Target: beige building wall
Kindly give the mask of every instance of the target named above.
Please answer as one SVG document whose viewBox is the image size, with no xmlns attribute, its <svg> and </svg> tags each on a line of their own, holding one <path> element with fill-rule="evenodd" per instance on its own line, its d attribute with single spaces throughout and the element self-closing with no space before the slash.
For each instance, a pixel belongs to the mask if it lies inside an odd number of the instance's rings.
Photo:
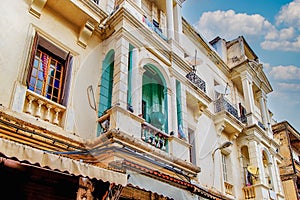
<svg viewBox="0 0 300 200">
<path fill-rule="evenodd" d="M 286 180 L 288 181 L 283 181 L 282 183 L 285 195 L 285 198 L 288 200 L 296 200 L 297 198 L 297 196 L 295 192 L 296 188 L 295 189 L 294 181 L 292 180 Z"/>
</svg>

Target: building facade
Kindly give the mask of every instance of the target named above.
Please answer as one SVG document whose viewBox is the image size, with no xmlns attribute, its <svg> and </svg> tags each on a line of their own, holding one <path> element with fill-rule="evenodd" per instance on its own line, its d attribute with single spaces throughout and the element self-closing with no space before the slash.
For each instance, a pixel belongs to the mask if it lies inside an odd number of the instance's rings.
<svg viewBox="0 0 300 200">
<path fill-rule="evenodd" d="M 299 184 L 300 178 L 299 180 L 300 174 L 300 162 L 299 158 L 300 154 L 299 149 L 299 140 L 300 142 L 299 132 L 292 127 L 287 121 L 285 121 L 278 123 L 274 124 L 272 127 L 274 133 L 274 137 L 279 141 L 280 141 L 280 145 L 279 152 L 284 158 L 282 162 L 279 166 L 281 179 L 282 181 L 284 192 L 286 199 L 300 199 L 299 190 L 300 186 Z"/>
<path fill-rule="evenodd" d="M 273 90 L 263 71 L 263 67 L 257 56 L 242 36 L 230 41 L 218 38 L 210 42 L 205 41 L 201 36 L 181 15 L 181 8 L 184 0 L 37 0 L 29 1 L 5 0 L 0 3 L 3 13 L 0 21 L 2 44 L 0 59 L 1 80 L 0 91 L 0 133 L 1 171 L 11 183 L 2 190 L 19 198 L 31 199 L 30 195 L 41 196 L 45 199 L 231 199 L 284 199 L 278 168 L 282 158 L 277 151 L 279 144 L 274 140 L 271 127 L 271 113 L 267 106 L 267 94 Z M 23 193 L 13 194 L 13 184 L 19 179 L 17 187 Z M 47 194 L 38 194 L 39 188 L 49 190 Z M 62 190 L 63 185 L 70 185 L 68 189 Z"/>
</svg>

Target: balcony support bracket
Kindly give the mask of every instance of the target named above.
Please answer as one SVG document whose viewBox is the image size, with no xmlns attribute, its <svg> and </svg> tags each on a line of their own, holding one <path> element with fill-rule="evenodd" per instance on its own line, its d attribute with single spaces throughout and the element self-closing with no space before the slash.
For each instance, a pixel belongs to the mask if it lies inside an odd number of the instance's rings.
<svg viewBox="0 0 300 200">
<path fill-rule="evenodd" d="M 81 29 L 81 31 L 80 31 L 78 40 L 77 44 L 80 46 L 84 48 L 86 48 L 89 38 L 90 39 L 95 28 L 95 26 L 92 22 L 88 20 Z"/>
<path fill-rule="evenodd" d="M 46 4 L 47 2 L 47 0 L 33 0 L 30 7 L 29 12 L 33 15 L 38 18 L 40 18 L 40 17 L 42 10 Z"/>
</svg>

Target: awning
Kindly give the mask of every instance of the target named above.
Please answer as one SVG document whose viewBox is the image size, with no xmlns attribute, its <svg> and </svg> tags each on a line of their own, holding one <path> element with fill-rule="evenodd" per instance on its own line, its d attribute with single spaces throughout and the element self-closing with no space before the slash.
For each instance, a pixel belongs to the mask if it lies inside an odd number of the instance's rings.
<svg viewBox="0 0 300 200">
<path fill-rule="evenodd" d="M 31 164 L 49 168 L 53 170 L 57 170 L 63 172 L 67 172 L 74 175 L 79 176 L 88 177 L 92 179 L 93 178 L 107 182 L 118 184 L 125 186 L 127 185 L 127 175 L 120 173 L 101 168 L 96 166 L 81 162 L 76 160 L 45 152 L 41 150 L 25 145 L 15 142 L 7 140 L 0 138 L 0 153 L 4 154 L 6 157 L 18 159 L 20 162 L 25 161 L 29 162 Z"/>
<path fill-rule="evenodd" d="M 128 184 L 130 184 L 136 187 L 138 187 L 164 196 L 167 197 L 175 199 L 181 199 L 198 200 L 198 195 L 193 194 L 190 192 L 171 185 L 154 179 L 143 175 L 137 172 L 130 171 L 128 170 L 129 177 L 128 182 Z"/>
</svg>

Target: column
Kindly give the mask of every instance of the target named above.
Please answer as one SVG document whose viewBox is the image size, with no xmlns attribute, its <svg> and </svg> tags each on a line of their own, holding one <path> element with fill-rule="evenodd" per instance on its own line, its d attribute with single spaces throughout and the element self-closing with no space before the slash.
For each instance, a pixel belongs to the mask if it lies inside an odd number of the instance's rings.
<svg viewBox="0 0 300 200">
<path fill-rule="evenodd" d="M 142 113 L 141 107 L 142 97 L 142 76 L 145 70 L 143 69 L 141 70 L 138 63 L 139 61 L 139 51 L 137 48 L 133 48 L 132 53 L 132 72 L 131 77 L 132 75 L 131 88 L 131 100 L 133 109 L 135 114 L 138 115 Z"/>
<path fill-rule="evenodd" d="M 115 44 L 115 54 L 113 82 L 113 83 L 112 106 L 117 105 L 125 109 L 127 109 L 127 98 L 128 70 L 128 58 L 129 46 L 129 42 L 127 41 L 123 38 L 118 38 Z"/>
<path fill-rule="evenodd" d="M 283 193 L 282 189 L 281 176 L 280 178 L 279 167 L 279 163 L 278 165 L 277 161 L 273 156 L 274 164 L 275 174 L 276 176 L 277 190 L 274 190 L 281 194 Z"/>
<path fill-rule="evenodd" d="M 253 115 L 254 111 L 254 99 L 252 85 L 252 79 L 251 75 L 247 72 L 242 72 L 240 76 L 241 76 L 243 91 L 243 93 L 245 101 L 245 105 L 247 112 L 247 114 L 250 114 L 250 116 L 247 116 L 248 124 L 249 125 L 253 124 L 254 123 L 254 119 Z"/>
<path fill-rule="evenodd" d="M 177 123 L 178 125 L 177 118 L 178 120 L 177 113 L 177 106 L 176 97 L 177 99 L 176 92 L 176 80 L 174 76 L 172 76 L 171 78 L 170 76 L 171 87 L 170 85 L 172 92 L 171 96 L 172 100 L 172 104 L 168 105 L 169 107 L 169 109 L 171 109 L 169 113 L 171 113 L 172 117 L 172 123 L 170 127 L 170 131 L 174 131 L 174 133 L 177 133 L 178 131 Z"/>
<path fill-rule="evenodd" d="M 269 111 L 267 104 L 267 95 L 265 99 L 264 100 L 264 101 L 266 112 L 266 118 L 267 124 L 266 128 L 269 129 L 271 135 L 273 135 L 272 129 L 271 126 L 271 121 Z"/>
<path fill-rule="evenodd" d="M 167 111 L 168 109 L 168 132 L 166 133 L 170 133 L 170 131 L 172 131 L 174 126 L 172 118 L 174 117 L 172 116 L 174 108 L 171 106 L 175 105 L 171 103 L 173 103 L 173 97 L 174 91 L 173 93 L 172 89 L 168 88 L 166 89 L 168 101 L 167 105 L 168 103 L 167 107 L 168 105 Z"/>
<path fill-rule="evenodd" d="M 181 106 L 182 110 L 182 116 L 183 126 L 183 130 L 188 140 L 188 122 L 187 117 L 188 113 L 187 111 L 186 94 L 186 86 L 183 84 L 181 84 L 181 96 L 182 108 Z"/>
<path fill-rule="evenodd" d="M 142 2 L 142 0 L 135 0 L 136 5 L 141 8 Z"/>
<path fill-rule="evenodd" d="M 180 38 L 182 34 L 182 20 L 181 5 L 180 5 L 177 3 L 174 8 L 174 23 L 175 35 L 175 39 L 179 44 L 180 42 Z"/>
<path fill-rule="evenodd" d="M 265 128 L 268 128 L 267 120 L 266 105 L 265 103 L 266 95 L 263 91 L 260 91 L 258 94 L 259 101 L 261 109 L 261 112 L 262 122 Z"/>
<path fill-rule="evenodd" d="M 173 14 L 173 0 L 166 0 L 166 6 L 167 22 L 167 26 L 168 32 L 167 30 L 168 35 L 168 39 L 173 39 L 174 37 L 174 31 Z"/>
<path fill-rule="evenodd" d="M 258 175 L 258 180 L 257 178 L 256 183 L 262 183 L 264 179 L 263 174 L 263 168 L 262 157 L 262 153 L 263 152 L 259 151 L 257 141 L 251 140 L 249 143 L 249 151 L 250 165 L 257 167 L 258 167 L 259 171 L 257 177 Z"/>
</svg>

